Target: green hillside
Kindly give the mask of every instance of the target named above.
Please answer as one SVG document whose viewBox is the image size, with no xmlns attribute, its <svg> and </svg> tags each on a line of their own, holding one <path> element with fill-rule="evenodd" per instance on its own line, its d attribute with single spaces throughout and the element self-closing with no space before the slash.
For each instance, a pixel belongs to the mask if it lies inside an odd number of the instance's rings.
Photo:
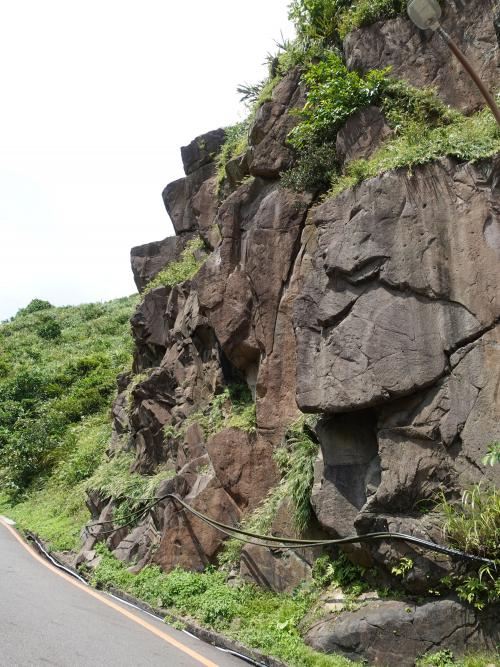
<svg viewBox="0 0 500 667">
<path fill-rule="evenodd" d="M 80 528 L 89 518 L 84 502 L 85 482 L 101 463 L 111 432 L 109 410 L 116 386 L 116 375 L 131 367 L 132 349 L 129 320 L 138 297 L 132 296 L 107 302 L 64 307 L 53 307 L 47 302 L 36 299 L 0 327 L 0 510 L 20 520 L 21 524 L 39 532 L 52 542 L 54 548 L 67 549 L 77 546 Z"/>
</svg>

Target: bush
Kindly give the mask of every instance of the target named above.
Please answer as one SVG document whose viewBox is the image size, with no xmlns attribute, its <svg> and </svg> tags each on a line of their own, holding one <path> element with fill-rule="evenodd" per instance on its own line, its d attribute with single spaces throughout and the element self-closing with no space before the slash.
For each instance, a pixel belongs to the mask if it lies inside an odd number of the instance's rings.
<svg viewBox="0 0 500 667">
<path fill-rule="evenodd" d="M 357 0 L 352 6 L 341 13 L 338 19 L 337 26 L 338 35 L 342 41 L 348 33 L 357 28 L 370 25 L 379 20 L 391 18 L 405 11 L 407 4 L 407 0 Z"/>
<path fill-rule="evenodd" d="M 39 299 L 34 299 L 23 309 L 21 309 L 17 312 L 16 317 L 25 315 L 53 308 L 52 304 L 47 301 Z"/>
<path fill-rule="evenodd" d="M 297 161 L 294 167 L 282 175 L 282 185 L 298 191 L 323 191 L 327 189 L 338 172 L 339 167 L 335 150 L 336 133 L 349 117 L 358 110 L 378 101 L 384 86 L 386 71 L 372 70 L 363 78 L 356 72 L 349 71 L 338 54 L 332 51 L 324 52 L 322 60 L 310 65 L 301 78 L 307 89 L 307 102 L 303 109 L 297 112 L 301 120 L 289 134 L 288 141 L 297 152 Z"/>
<path fill-rule="evenodd" d="M 339 55 L 329 51 L 321 62 L 311 65 L 302 78 L 307 88 L 307 101 L 304 109 L 297 113 L 302 121 L 290 132 L 289 141 L 299 151 L 311 145 L 320 145 L 328 141 L 334 141 L 338 130 L 347 119 L 356 111 L 376 102 L 380 97 L 387 70 L 372 70 L 363 77 L 356 72 L 348 70 Z"/>
<path fill-rule="evenodd" d="M 37 335 L 46 340 L 53 340 L 57 339 L 61 336 L 62 330 L 61 325 L 53 318 L 47 316 L 40 319 L 38 326 L 36 327 L 36 331 Z"/>
</svg>

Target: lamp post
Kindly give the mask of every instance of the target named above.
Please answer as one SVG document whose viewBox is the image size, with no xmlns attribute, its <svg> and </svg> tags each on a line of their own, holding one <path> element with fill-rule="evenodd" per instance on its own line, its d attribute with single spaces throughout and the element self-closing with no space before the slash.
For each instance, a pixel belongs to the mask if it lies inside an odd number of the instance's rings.
<svg viewBox="0 0 500 667">
<path fill-rule="evenodd" d="M 413 23 L 419 28 L 423 30 L 430 29 L 435 31 L 439 34 L 470 76 L 474 82 L 490 108 L 499 126 L 500 126 L 500 110 L 496 103 L 494 98 L 488 90 L 471 64 L 456 44 L 442 27 L 440 21 L 442 10 L 437 0 L 411 0 L 408 5 L 407 10 L 409 16 Z"/>
</svg>

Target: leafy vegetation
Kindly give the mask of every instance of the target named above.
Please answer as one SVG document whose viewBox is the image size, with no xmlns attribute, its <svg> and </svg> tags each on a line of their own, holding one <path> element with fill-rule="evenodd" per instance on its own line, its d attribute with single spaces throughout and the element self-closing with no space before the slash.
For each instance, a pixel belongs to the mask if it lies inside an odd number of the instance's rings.
<svg viewBox="0 0 500 667">
<path fill-rule="evenodd" d="M 152 501 L 156 490 L 161 481 L 171 478 L 174 474 L 172 470 L 158 470 L 154 475 L 146 476 L 130 471 L 135 458 L 133 452 L 121 452 L 112 458 L 107 458 L 103 460 L 85 484 L 86 488 L 98 491 L 102 497 L 115 499 L 116 507 L 113 517 L 116 524 L 124 523 L 129 520 L 129 515 L 143 507 Z"/>
<path fill-rule="evenodd" d="M 31 531 L 43 537 L 54 550 L 68 550 L 77 549 L 81 543 L 80 536 L 82 528 L 89 519 L 89 513 L 85 505 L 85 495 L 86 481 L 100 464 L 111 435 L 111 427 L 106 410 L 96 415 L 86 417 L 77 424 L 70 426 L 66 437 L 72 441 L 72 446 L 67 449 L 65 458 L 61 460 L 48 478 L 40 480 L 16 502 L 4 493 L 0 493 L 0 513 L 6 514 L 15 520 L 23 529 Z"/>
<path fill-rule="evenodd" d="M 489 444 L 487 453 L 482 460 L 483 465 L 490 465 L 492 466 L 500 462 L 500 441 L 496 441 Z"/>
<path fill-rule="evenodd" d="M 225 128 L 226 139 L 217 157 L 217 184 L 219 191 L 227 177 L 226 166 L 229 161 L 236 156 L 241 155 L 246 151 L 248 144 L 249 119 Z M 239 91 L 242 95 L 244 99 L 253 99 L 254 93 L 256 97 L 255 101 L 256 105 L 262 92 L 263 84 L 259 85 L 251 87 L 247 86 L 240 86 Z"/>
<path fill-rule="evenodd" d="M 313 418 L 309 417 L 300 417 L 288 427 L 282 446 L 275 451 L 275 459 L 281 474 L 281 482 L 273 488 L 255 510 L 242 521 L 241 526 L 246 531 L 261 535 L 268 535 L 281 503 L 286 497 L 292 501 L 293 515 L 293 522 L 298 534 L 306 529 L 310 521 L 311 515 L 310 497 L 314 478 L 314 464 L 318 451 L 318 444 L 311 437 L 309 430 L 310 423 Z M 224 548 L 219 557 L 220 564 L 226 566 L 235 564 L 238 560 L 243 546 L 241 542 L 233 538 L 225 542 Z"/>
<path fill-rule="evenodd" d="M 194 423 L 198 423 L 202 430 L 206 440 L 225 428 L 239 428 L 253 433 L 256 428 L 256 421 L 255 404 L 247 385 L 235 383 L 228 386 L 219 394 L 215 396 L 206 408 L 193 413 L 178 427 L 168 425 L 164 427 L 164 434 L 166 438 L 183 438 L 188 427 Z"/>
<path fill-rule="evenodd" d="M 407 126 L 400 135 L 383 146 L 368 160 L 356 160 L 346 166 L 344 175 L 336 177 L 327 196 L 334 196 L 364 180 L 394 169 L 405 167 L 409 168 L 425 164 L 444 156 L 454 157 L 466 161 L 474 161 L 491 156 L 500 151 L 500 136 L 499 129 L 488 110 L 483 110 L 469 117 L 459 117 L 452 123 L 434 128 L 415 123 Z"/>
<path fill-rule="evenodd" d="M 59 462 L 74 453 L 79 435 L 73 427 L 90 415 L 100 414 L 108 408 L 116 384 L 116 376 L 131 361 L 131 341 L 128 322 L 137 297 L 131 297 L 96 305 L 94 315 L 86 306 L 55 308 L 46 302 L 36 300 L 18 312 L 11 321 L 0 325 L 0 347 L 2 363 L 0 377 L 0 481 L 3 493 L 16 499 L 38 478 L 43 478 L 56 468 Z"/>
<path fill-rule="evenodd" d="M 114 558 L 101 544 L 98 548 L 102 556 L 101 563 L 92 574 L 92 583 L 103 588 L 116 587 L 145 601 L 155 607 L 167 608 L 173 613 L 177 612 L 194 618 L 206 626 L 213 628 L 242 643 L 285 661 L 291 666 L 304 667 L 346 667 L 354 663 L 339 656 L 319 654 L 305 645 L 297 628 L 299 622 L 310 608 L 314 599 L 314 591 L 299 590 L 292 596 L 278 595 L 249 584 L 228 585 L 226 573 L 210 569 L 202 573 L 188 572 L 177 569 L 165 575 L 157 566 L 147 566 L 137 575 L 131 574 L 123 563 Z"/>
<path fill-rule="evenodd" d="M 404 11 L 407 4 L 406 0 L 344 0 L 294 0 L 290 7 L 289 17 L 294 23 L 299 37 L 303 39 L 320 39 L 330 44 L 339 43 L 353 29 L 371 24 L 384 18 L 390 18 Z"/>
<path fill-rule="evenodd" d="M 387 73 L 383 70 L 373 70 L 364 77 L 353 71 L 349 71 L 337 53 L 330 51 L 325 53 L 322 61 L 311 64 L 302 78 L 307 88 L 307 102 L 303 109 L 297 112 L 301 120 L 289 135 L 289 142 L 297 152 L 297 166 L 282 175 L 282 185 L 298 190 L 323 190 L 338 171 L 338 166 L 335 151 L 336 134 L 342 125 L 356 111 L 373 103 L 378 99 Z"/>
<path fill-rule="evenodd" d="M 497 664 L 500 659 L 500 653 L 478 654 L 472 654 L 464 656 L 460 658 L 455 658 L 452 652 L 448 649 L 441 650 L 427 653 L 416 661 L 416 667 L 487 667 Z"/>
<path fill-rule="evenodd" d="M 182 252 L 179 260 L 171 262 L 150 281 L 144 289 L 143 294 L 146 294 L 155 288 L 163 286 L 170 287 L 190 279 L 199 271 L 205 260 L 201 256 L 200 251 L 205 247 L 202 238 L 197 238 L 188 242 L 185 249 Z"/>
<path fill-rule="evenodd" d="M 451 544 L 466 552 L 491 559 L 496 565 L 484 563 L 477 572 L 456 571 L 442 582 L 454 589 L 461 598 L 479 608 L 483 608 L 486 604 L 500 601 L 500 490 L 478 484 L 463 493 L 460 503 L 450 502 L 443 498 L 438 508 L 444 516 L 443 532 Z"/>
</svg>

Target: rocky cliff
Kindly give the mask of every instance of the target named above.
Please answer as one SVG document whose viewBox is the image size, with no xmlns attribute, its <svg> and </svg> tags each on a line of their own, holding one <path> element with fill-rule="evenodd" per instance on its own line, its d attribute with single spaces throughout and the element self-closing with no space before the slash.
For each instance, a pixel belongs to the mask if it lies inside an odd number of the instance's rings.
<svg viewBox="0 0 500 667">
<path fill-rule="evenodd" d="M 441 522 L 431 503 L 441 492 L 452 499 L 476 481 L 500 482 L 498 469 L 481 464 L 488 443 L 500 439 L 500 261 L 500 160 L 496 155 L 470 164 L 448 156 L 413 169 L 391 170 L 320 201 L 314 192 L 298 193 L 280 186 L 280 174 L 293 165 L 294 154 L 286 139 L 298 119 L 289 111 L 304 106 L 306 91 L 297 67 L 287 72 L 257 112 L 249 131 L 248 150 L 228 161 L 224 183 L 217 176 L 216 157 L 227 138 L 224 129 L 207 133 L 181 150 L 186 177 L 168 185 L 162 195 L 177 236 L 131 249 L 132 270 L 142 298 L 131 323 L 136 348 L 133 375 L 121 377 L 113 412 L 115 433 L 110 452 L 124 447 L 136 453 L 135 470 L 148 475 L 162 465 L 173 472 L 156 492 L 157 498 L 171 489 L 195 508 L 224 523 L 236 524 L 249 515 L 278 483 L 280 474 L 272 453 L 280 446 L 290 424 L 305 412 L 319 416 L 313 430 L 319 446 L 310 501 L 314 513 L 308 529 L 313 535 L 338 537 L 382 530 L 409 533 L 442 543 Z M 316 623 L 306 635 L 319 648 L 386 664 L 413 664 L 414 656 L 434 647 L 489 648 L 499 641 L 497 609 L 482 615 L 449 598 L 421 605 L 379 600 L 358 611 Z M 347 66 L 361 70 L 392 65 L 394 75 L 420 85 L 434 84 L 443 100 L 469 113 L 482 102 L 438 38 L 419 31 L 402 16 L 352 31 L 343 42 Z M 122 528 L 107 540 L 116 555 L 138 567 L 153 561 L 168 571 L 176 566 L 197 569 L 216 562 L 225 536 L 163 500 L 133 529 Z M 375 571 L 379 583 L 394 584 L 393 565 L 405 557 L 414 563 L 404 583 L 405 593 L 425 596 L 457 563 L 399 541 L 353 545 L 346 551 L 351 560 Z M 491 4 L 477 0 L 466 13 L 453 3 L 446 5 L 444 25 L 480 70 L 488 85 L 497 85 L 500 62 Z M 310 576 L 314 553 L 277 553 L 249 545 L 241 552 L 240 574 L 277 590 L 289 590 Z M 193 416 L 205 414 L 225 389 L 244 384 L 251 393 L 256 410 L 253 428 L 241 428 L 226 421 L 216 433 L 203 428 Z M 360 115 L 351 118 L 339 135 L 345 157 L 385 139 L 385 125 Z M 181 258 L 189 243 L 200 236 L 204 246 L 193 251 L 201 267 L 193 277 L 174 285 L 144 289 L 162 269 Z M 286 498 L 280 505 L 271 529 L 275 534 L 294 534 Z M 91 503 L 95 518 L 112 516 L 112 501 L 94 496 Z M 404 644 L 393 637 L 406 634 L 410 625 L 414 634 Z M 370 634 L 375 626 L 381 629 L 376 640 Z"/>
</svg>

